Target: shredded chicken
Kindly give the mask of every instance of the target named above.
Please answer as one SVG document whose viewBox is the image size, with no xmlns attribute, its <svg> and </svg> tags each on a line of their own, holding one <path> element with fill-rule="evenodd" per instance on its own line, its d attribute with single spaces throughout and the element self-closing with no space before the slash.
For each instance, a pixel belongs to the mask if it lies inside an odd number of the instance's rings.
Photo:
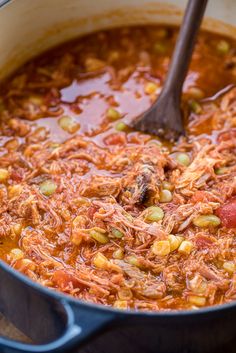
<svg viewBox="0 0 236 353">
<path fill-rule="evenodd" d="M 147 310 L 187 309 L 224 303 L 236 299 L 236 222 L 236 88 L 232 87 L 214 100 L 202 100 L 200 108 L 189 115 L 188 134 L 172 146 L 150 136 L 127 128 L 135 106 L 137 115 L 147 109 L 155 98 L 168 68 L 168 55 L 154 53 L 159 48 L 155 43 L 161 32 L 156 28 L 97 33 L 87 38 L 88 42 L 80 40 L 67 50 L 57 49 L 47 57 L 39 58 L 28 64 L 7 81 L 0 93 L 0 256 L 13 267 L 43 285 L 69 294 L 79 299 L 120 308 Z M 201 34 L 193 61 L 197 67 L 201 62 L 208 38 Z M 170 47 L 174 45 L 176 34 L 174 29 L 168 29 L 166 34 Z M 187 113 L 186 102 L 191 94 L 185 91 L 183 104 Z M 185 162 L 178 159 L 181 152 Z"/>
</svg>

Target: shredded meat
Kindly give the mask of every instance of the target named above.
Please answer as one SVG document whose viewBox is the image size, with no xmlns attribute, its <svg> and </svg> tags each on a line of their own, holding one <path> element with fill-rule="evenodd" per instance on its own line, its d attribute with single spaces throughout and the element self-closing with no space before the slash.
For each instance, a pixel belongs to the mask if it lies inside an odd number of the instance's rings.
<svg viewBox="0 0 236 353">
<path fill-rule="evenodd" d="M 7 80 L 0 92 L 0 256 L 13 267 L 41 284 L 87 301 L 121 308 L 145 310 L 195 309 L 202 306 L 221 304 L 236 299 L 236 88 L 232 86 L 216 97 L 193 102 L 190 87 L 184 88 L 183 107 L 188 121 L 186 135 L 173 145 L 127 127 L 132 118 L 146 110 L 159 93 L 168 69 L 169 58 L 177 33 L 175 28 L 147 27 L 100 32 L 60 48 L 27 64 Z M 235 59 L 231 51 L 225 56 L 216 56 L 214 44 L 218 37 L 202 33 L 193 58 L 191 82 L 198 88 L 197 94 L 211 96 L 225 84 L 236 82 L 235 67 L 225 64 Z M 196 110 L 188 111 L 192 103 Z"/>
</svg>

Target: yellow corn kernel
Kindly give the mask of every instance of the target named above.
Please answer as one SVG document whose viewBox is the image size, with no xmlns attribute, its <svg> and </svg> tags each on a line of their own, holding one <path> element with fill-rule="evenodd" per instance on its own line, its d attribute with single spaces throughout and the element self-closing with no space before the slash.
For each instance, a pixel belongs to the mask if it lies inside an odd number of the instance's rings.
<svg viewBox="0 0 236 353">
<path fill-rule="evenodd" d="M 19 269 L 22 271 L 28 270 L 35 271 L 36 269 L 36 265 L 32 260 L 28 259 L 22 259 L 20 260 Z"/>
<path fill-rule="evenodd" d="M 9 254 L 12 259 L 14 260 L 18 260 L 23 258 L 24 254 L 21 249 L 17 248 L 15 248 L 11 250 Z"/>
<path fill-rule="evenodd" d="M 155 255 L 161 256 L 165 256 L 169 254 L 171 250 L 170 247 L 170 242 L 167 240 L 163 240 L 161 241 L 156 241 L 154 242 L 152 247 L 151 250 Z"/>
<path fill-rule="evenodd" d="M 21 191 L 22 193 L 23 187 L 20 185 L 12 185 L 14 186 L 9 186 L 8 189 L 8 195 L 10 199 L 15 197 L 19 195 L 20 195 Z"/>
<path fill-rule="evenodd" d="M 92 58 L 86 58 L 85 63 L 85 67 L 87 72 L 92 72 L 102 70 L 106 65 L 107 64 L 103 61 L 95 58 L 90 57 Z"/>
<path fill-rule="evenodd" d="M 171 252 L 176 250 L 180 245 L 183 240 L 182 237 L 173 235 L 174 234 L 170 234 L 168 237 L 168 238 L 170 245 L 170 250 Z"/>
<path fill-rule="evenodd" d="M 0 168 L 0 183 L 2 183 L 6 182 L 9 177 L 9 173 L 7 169 Z"/>
<path fill-rule="evenodd" d="M 124 288 L 126 287 L 122 288 L 118 291 L 118 296 L 120 300 L 128 300 L 132 299 L 133 295 L 131 290 L 128 288 Z"/>
<path fill-rule="evenodd" d="M 158 88 L 157 84 L 156 84 L 153 82 L 148 82 L 145 86 L 144 90 L 146 94 L 152 95 L 151 94 L 155 93 Z"/>
<path fill-rule="evenodd" d="M 62 116 L 58 121 L 59 126 L 65 131 L 71 134 L 73 134 L 80 128 L 80 124 L 73 118 L 69 116 Z"/>
<path fill-rule="evenodd" d="M 11 229 L 13 230 L 11 231 L 15 234 L 13 235 L 20 236 L 23 226 L 21 225 L 23 224 L 17 223 L 13 225 Z"/>
<path fill-rule="evenodd" d="M 188 301 L 192 304 L 198 306 L 205 306 L 206 304 L 206 298 L 204 297 L 197 296 L 191 295 L 189 296 L 188 297 Z"/>
<path fill-rule="evenodd" d="M 118 300 L 114 303 L 113 307 L 117 309 L 121 309 L 124 310 L 128 308 L 128 304 L 126 300 Z"/>
<path fill-rule="evenodd" d="M 230 261 L 225 261 L 227 262 L 224 262 L 223 266 L 224 270 L 231 274 L 235 271 L 235 265 L 234 263 Z"/>
<path fill-rule="evenodd" d="M 109 267 L 109 261 L 102 253 L 98 252 L 94 257 L 93 259 L 93 263 L 97 268 L 106 269 Z"/>
<path fill-rule="evenodd" d="M 185 255 L 189 255 L 191 252 L 193 248 L 193 243 L 191 241 L 185 240 L 180 244 L 180 245 L 178 249 L 178 252 Z"/>
<path fill-rule="evenodd" d="M 124 257 L 124 250 L 122 248 L 118 248 L 118 249 L 114 251 L 112 256 L 113 256 L 114 259 L 123 259 Z"/>
</svg>

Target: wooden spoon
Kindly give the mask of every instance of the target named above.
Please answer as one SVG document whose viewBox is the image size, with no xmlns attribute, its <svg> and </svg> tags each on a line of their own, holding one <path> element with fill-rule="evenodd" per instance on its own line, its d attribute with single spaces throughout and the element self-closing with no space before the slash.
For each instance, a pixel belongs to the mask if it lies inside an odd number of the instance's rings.
<svg viewBox="0 0 236 353">
<path fill-rule="evenodd" d="M 192 55 L 196 38 L 206 6 L 208 0 L 189 0 L 184 16 L 180 31 L 172 58 L 168 74 L 163 88 L 160 95 L 150 109 L 131 123 L 133 128 L 152 134 L 157 135 L 171 141 L 175 140 L 182 134 L 184 134 L 183 118 L 180 106 L 181 102 L 182 87 L 186 76 Z"/>
</svg>

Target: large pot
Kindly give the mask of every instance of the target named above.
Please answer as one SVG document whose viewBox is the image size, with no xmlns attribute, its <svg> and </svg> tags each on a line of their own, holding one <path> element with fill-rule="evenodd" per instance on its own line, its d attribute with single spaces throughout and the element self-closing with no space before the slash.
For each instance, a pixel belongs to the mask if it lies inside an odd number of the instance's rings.
<svg viewBox="0 0 236 353">
<path fill-rule="evenodd" d="M 150 313 L 124 312 L 79 301 L 36 284 L 4 263 L 0 263 L 0 310 L 7 317 L 21 330 L 33 340 L 33 346 L 17 342 L 4 337 L 0 338 L 0 352 L 65 352 L 73 348 L 81 352 L 125 353 L 152 352 L 179 353 L 236 352 L 236 303 L 228 304 L 192 311 Z M 104 0 L 0 0 L 0 79 L 4 78 L 26 60 L 51 46 L 72 38 L 98 29 L 130 24 L 157 23 L 181 23 L 182 10 L 186 2 L 181 0 L 169 0 L 173 4 L 150 2 L 146 0 L 120 0 L 116 2 Z M 204 21 L 203 27 L 215 31 L 236 37 L 236 0 L 209 0 L 207 15 L 211 17 Z"/>
</svg>

